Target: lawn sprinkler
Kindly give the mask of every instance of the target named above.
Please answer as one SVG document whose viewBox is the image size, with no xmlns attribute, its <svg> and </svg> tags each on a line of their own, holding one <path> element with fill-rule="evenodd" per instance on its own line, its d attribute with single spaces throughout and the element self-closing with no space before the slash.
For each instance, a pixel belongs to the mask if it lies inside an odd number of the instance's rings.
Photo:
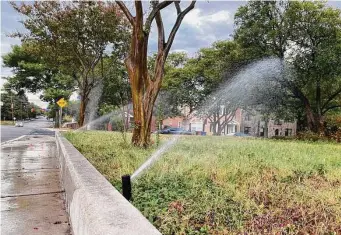
<svg viewBox="0 0 341 235">
<path fill-rule="evenodd" d="M 130 175 L 123 175 L 122 178 L 122 192 L 124 197 L 125 197 L 129 202 L 132 196 L 131 182 Z"/>
</svg>

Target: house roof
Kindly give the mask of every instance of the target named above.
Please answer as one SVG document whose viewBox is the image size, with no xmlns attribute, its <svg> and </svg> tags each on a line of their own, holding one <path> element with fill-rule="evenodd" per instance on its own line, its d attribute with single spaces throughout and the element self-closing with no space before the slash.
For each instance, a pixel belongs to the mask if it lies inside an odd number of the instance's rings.
<svg viewBox="0 0 341 235">
<path fill-rule="evenodd" d="M 232 125 L 236 125 L 240 123 L 234 120 L 230 120 L 232 121 L 228 122 L 228 126 L 229 124 Z"/>
</svg>

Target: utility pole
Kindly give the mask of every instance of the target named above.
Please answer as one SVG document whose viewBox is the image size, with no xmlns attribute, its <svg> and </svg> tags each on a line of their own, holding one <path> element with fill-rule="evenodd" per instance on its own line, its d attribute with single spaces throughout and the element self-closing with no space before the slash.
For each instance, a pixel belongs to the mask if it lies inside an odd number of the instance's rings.
<svg viewBox="0 0 341 235">
<path fill-rule="evenodd" d="M 9 93 L 11 101 L 11 112 L 13 124 L 14 124 L 15 120 L 14 119 L 14 110 L 13 97 L 13 93 L 11 89 L 12 88 L 6 88 L 3 90 L 7 90 L 8 94 Z"/>
<path fill-rule="evenodd" d="M 29 119 L 28 106 L 28 102 L 26 105 L 26 110 L 28 120 Z"/>
<path fill-rule="evenodd" d="M 15 121 L 14 120 L 14 108 L 13 99 L 13 95 L 10 89 L 9 89 L 11 100 L 11 107 L 12 117 L 13 125 Z"/>
<path fill-rule="evenodd" d="M 23 110 L 22 112 L 23 101 L 21 99 L 21 121 L 23 121 L 23 114 L 22 116 Z"/>
</svg>

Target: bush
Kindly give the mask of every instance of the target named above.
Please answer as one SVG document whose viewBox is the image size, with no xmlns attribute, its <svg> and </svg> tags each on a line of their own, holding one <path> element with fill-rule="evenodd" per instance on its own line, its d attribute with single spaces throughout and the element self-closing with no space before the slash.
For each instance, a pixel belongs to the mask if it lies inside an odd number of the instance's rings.
<svg viewBox="0 0 341 235">
<path fill-rule="evenodd" d="M 297 134 L 296 139 L 300 140 L 317 141 L 321 139 L 321 136 L 318 134 L 311 131 L 304 131 L 306 132 L 301 132 Z"/>
<path fill-rule="evenodd" d="M 71 122 L 72 120 L 72 116 L 68 115 L 64 115 L 66 116 L 63 116 L 63 122 Z"/>
<path fill-rule="evenodd" d="M 280 140 L 294 140 L 295 138 L 295 136 L 274 136 L 272 137 L 271 138 L 271 139 Z"/>
<path fill-rule="evenodd" d="M 341 114 L 333 114 L 335 115 L 330 115 L 326 117 L 325 124 L 324 123 L 325 133 L 324 131 L 325 136 L 329 138 L 329 139 L 333 139 L 337 141 L 337 142 L 341 142 Z"/>
</svg>

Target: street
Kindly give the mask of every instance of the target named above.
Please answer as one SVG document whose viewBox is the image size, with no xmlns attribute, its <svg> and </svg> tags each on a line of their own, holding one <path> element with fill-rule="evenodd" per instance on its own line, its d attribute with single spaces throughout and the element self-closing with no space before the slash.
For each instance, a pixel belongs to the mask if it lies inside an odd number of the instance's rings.
<svg viewBox="0 0 341 235">
<path fill-rule="evenodd" d="M 4 142 L 13 139 L 17 138 L 23 135 L 36 134 L 52 134 L 52 132 L 47 130 L 43 130 L 42 128 L 46 128 L 50 127 L 54 124 L 53 123 L 48 121 L 44 117 L 40 117 L 37 119 L 33 119 L 32 121 L 24 122 L 24 127 L 18 127 L 1 125 L 1 142 Z"/>
</svg>

